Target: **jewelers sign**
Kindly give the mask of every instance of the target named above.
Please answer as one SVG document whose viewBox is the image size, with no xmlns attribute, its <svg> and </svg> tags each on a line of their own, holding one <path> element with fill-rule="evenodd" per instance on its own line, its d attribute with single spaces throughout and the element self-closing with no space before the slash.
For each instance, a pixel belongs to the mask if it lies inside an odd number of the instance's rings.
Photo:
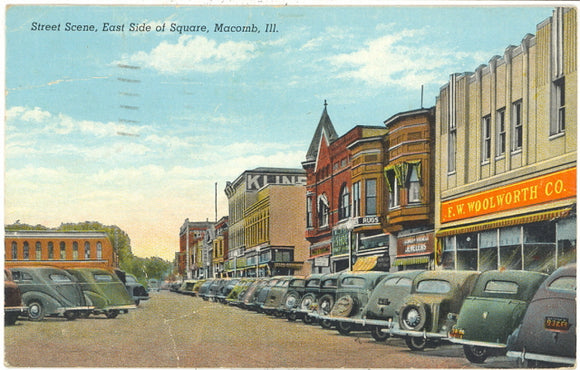
<svg viewBox="0 0 580 370">
<path fill-rule="evenodd" d="M 433 233 L 431 232 L 402 237 L 397 238 L 397 256 L 400 257 L 408 256 L 418 254 L 422 254 L 420 255 L 431 253 L 433 252 Z"/>
<path fill-rule="evenodd" d="M 445 202 L 441 206 L 441 222 L 444 223 L 457 220 L 475 217 L 522 207 L 550 202 L 551 201 L 569 198 L 576 196 L 576 168 L 572 168 L 509 185 L 496 188 L 491 190 Z"/>
</svg>

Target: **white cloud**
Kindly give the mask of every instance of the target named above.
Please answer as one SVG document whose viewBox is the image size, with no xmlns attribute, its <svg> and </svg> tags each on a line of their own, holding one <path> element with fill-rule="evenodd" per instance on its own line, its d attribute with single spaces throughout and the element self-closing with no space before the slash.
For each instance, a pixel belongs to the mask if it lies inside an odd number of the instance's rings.
<svg viewBox="0 0 580 370">
<path fill-rule="evenodd" d="M 223 71 L 234 71 L 255 57 L 255 44 L 248 42 L 237 42 L 229 41 L 219 44 L 215 41 L 202 36 L 193 37 L 189 35 L 182 35 L 175 44 L 163 41 L 149 52 L 141 51 L 127 58 L 130 63 L 157 70 L 162 73 L 172 74 L 193 71 L 212 73 Z"/>
<path fill-rule="evenodd" d="M 439 83 L 448 75 L 446 69 L 452 70 L 457 65 L 458 61 L 475 59 L 478 55 L 473 55 L 465 53 L 457 53 L 452 50 L 434 46 L 424 46 L 422 38 L 430 36 L 425 30 L 415 29 L 408 29 L 392 33 L 366 42 L 363 47 L 353 52 L 334 55 L 327 59 L 335 69 L 336 75 L 340 78 L 358 80 L 372 87 L 377 87 L 381 88 L 388 85 L 393 85 L 408 89 L 415 89 L 422 84 Z"/>
</svg>

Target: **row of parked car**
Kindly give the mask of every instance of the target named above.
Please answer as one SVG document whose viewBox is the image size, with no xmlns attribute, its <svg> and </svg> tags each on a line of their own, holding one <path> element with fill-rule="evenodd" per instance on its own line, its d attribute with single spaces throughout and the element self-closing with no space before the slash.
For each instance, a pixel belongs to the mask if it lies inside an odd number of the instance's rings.
<svg viewBox="0 0 580 370">
<path fill-rule="evenodd" d="M 119 314 L 135 308 L 143 300 L 149 299 L 149 294 L 133 275 L 117 270 L 111 272 L 103 269 L 89 268 L 77 268 L 63 269 L 51 267 L 5 268 L 5 325 L 14 325 L 19 318 L 27 317 L 30 321 L 41 321 L 48 316 L 60 316 L 70 320 L 103 314 L 108 318 L 115 318 Z"/>
<path fill-rule="evenodd" d="M 369 331 L 376 341 L 384 341 L 390 337 L 402 338 L 411 350 L 418 351 L 428 347 L 434 348 L 444 341 L 462 345 L 467 359 L 474 363 L 482 363 L 490 356 L 505 355 L 517 359 L 519 365 L 533 366 L 542 363 L 561 365 L 574 365 L 576 356 L 576 264 L 558 268 L 552 275 L 532 271 L 498 270 L 481 272 L 471 271 L 439 271 L 411 270 L 392 273 L 382 272 L 348 272 L 303 276 L 281 276 L 266 278 L 248 278 L 189 280 L 172 287 L 173 291 L 285 318 L 291 321 L 300 320 L 308 324 L 318 323 L 324 328 L 334 328 L 343 335 L 356 331 Z"/>
</svg>

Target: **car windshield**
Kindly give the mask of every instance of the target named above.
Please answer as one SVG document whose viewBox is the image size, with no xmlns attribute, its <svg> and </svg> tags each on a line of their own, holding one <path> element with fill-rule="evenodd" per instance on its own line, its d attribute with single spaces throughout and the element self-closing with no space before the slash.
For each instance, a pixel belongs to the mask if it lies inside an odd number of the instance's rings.
<svg viewBox="0 0 580 370">
<path fill-rule="evenodd" d="M 358 277 L 347 277 L 342 280 L 342 286 L 351 286 L 362 287 L 365 285 L 365 281 L 364 278 Z"/>
<path fill-rule="evenodd" d="M 18 271 L 13 271 L 13 279 L 17 281 L 31 281 L 33 280 L 31 275 L 27 273 Z"/>
<path fill-rule="evenodd" d="M 126 277 L 126 281 L 131 283 L 135 283 L 137 282 L 135 278 L 133 276 L 127 275 Z"/>
<path fill-rule="evenodd" d="M 50 274 L 49 277 L 52 281 L 59 282 L 71 282 L 71 280 L 68 276 L 60 274 Z"/>
<path fill-rule="evenodd" d="M 548 289 L 551 290 L 565 291 L 575 293 L 576 289 L 576 277 L 567 276 L 563 276 L 556 279 L 552 282 L 549 284 Z"/>
<path fill-rule="evenodd" d="M 512 294 L 517 294 L 519 287 L 517 283 L 509 281 L 490 280 L 486 284 L 484 291 L 489 293 Z"/>
<path fill-rule="evenodd" d="M 103 282 L 112 282 L 113 280 L 112 276 L 111 275 L 103 274 L 94 274 L 94 277 L 96 281 Z"/>
<path fill-rule="evenodd" d="M 447 293 L 451 290 L 451 286 L 449 282 L 442 280 L 423 280 L 418 283 L 417 288 L 417 292 L 424 293 L 433 293 L 442 294 Z"/>
</svg>

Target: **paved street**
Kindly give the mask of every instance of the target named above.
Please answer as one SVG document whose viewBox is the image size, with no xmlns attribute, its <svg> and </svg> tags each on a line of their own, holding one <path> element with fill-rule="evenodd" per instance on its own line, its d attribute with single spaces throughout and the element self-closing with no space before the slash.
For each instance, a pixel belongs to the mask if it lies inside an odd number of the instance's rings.
<svg viewBox="0 0 580 370">
<path fill-rule="evenodd" d="M 71 321 L 59 318 L 49 318 L 41 322 L 20 321 L 14 326 L 5 328 L 5 365 L 21 367 L 254 367 L 311 368 L 315 367 L 336 368 L 502 368 L 515 366 L 514 362 L 504 357 L 491 358 L 483 365 L 479 366 L 469 363 L 464 357 L 461 347 L 449 345 L 420 352 L 411 352 L 401 339 L 390 339 L 385 343 L 377 343 L 368 334 L 358 333 L 344 337 L 334 330 L 325 330 L 316 325 L 305 325 L 300 321 L 294 322 L 174 293 L 163 291 L 151 294 L 152 298 L 130 313 L 111 319 L 99 316 Z"/>
</svg>

